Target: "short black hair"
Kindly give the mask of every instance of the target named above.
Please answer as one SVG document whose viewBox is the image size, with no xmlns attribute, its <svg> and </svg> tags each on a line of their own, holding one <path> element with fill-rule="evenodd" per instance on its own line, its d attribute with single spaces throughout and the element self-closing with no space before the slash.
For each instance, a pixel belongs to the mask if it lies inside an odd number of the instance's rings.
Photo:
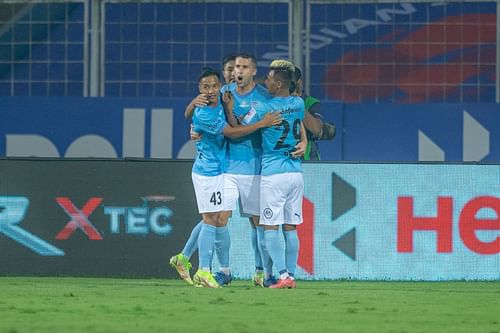
<svg viewBox="0 0 500 333">
<path fill-rule="evenodd" d="M 289 93 L 292 94 L 297 88 L 297 83 L 302 77 L 302 73 L 299 67 L 295 66 L 295 70 L 293 74 L 293 78 L 289 87 Z"/>
<path fill-rule="evenodd" d="M 272 67 L 269 69 L 274 71 L 274 75 L 277 79 L 278 80 L 282 82 L 284 86 L 288 87 L 289 90 L 293 82 L 292 78 L 292 74 L 293 73 L 288 70 L 280 68 L 272 68 Z"/>
<path fill-rule="evenodd" d="M 294 76 L 293 80 L 296 82 L 302 78 L 302 73 L 299 67 L 295 66 Z"/>
<path fill-rule="evenodd" d="M 242 58 L 246 59 L 250 59 L 250 60 L 257 68 L 257 61 L 255 56 L 251 54 L 247 53 L 238 53 L 235 58 L 239 57 Z"/>
<path fill-rule="evenodd" d="M 229 53 L 231 54 L 227 54 L 223 59 L 222 64 L 224 68 L 225 64 L 231 61 L 234 61 L 236 59 L 237 55 L 236 53 Z"/>
<path fill-rule="evenodd" d="M 220 82 L 220 74 L 217 70 L 210 67 L 203 67 L 201 71 L 201 73 L 198 79 L 198 83 L 199 82 L 204 78 L 206 77 L 215 75 L 218 79 Z"/>
</svg>

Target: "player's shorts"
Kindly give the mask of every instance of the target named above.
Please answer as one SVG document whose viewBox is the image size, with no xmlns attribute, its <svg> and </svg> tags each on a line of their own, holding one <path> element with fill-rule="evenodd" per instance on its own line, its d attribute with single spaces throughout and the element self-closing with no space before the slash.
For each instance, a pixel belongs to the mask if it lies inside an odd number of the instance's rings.
<svg viewBox="0 0 500 333">
<path fill-rule="evenodd" d="M 303 173 L 283 173 L 267 176 L 261 176 L 261 189 L 260 204 L 261 210 L 260 219 L 260 223 L 264 225 L 275 225 L 288 224 L 297 225 L 302 223 L 303 219 L 302 212 L 303 190 Z"/>
<path fill-rule="evenodd" d="M 238 203 L 238 198 L 240 198 L 241 204 L 241 209 L 243 213 L 251 215 L 259 216 L 260 212 L 259 206 L 260 202 L 260 175 L 248 175 L 228 174 L 224 174 L 224 211 L 235 210 Z"/>
<path fill-rule="evenodd" d="M 192 180 L 195 192 L 199 214 L 200 213 L 218 212 L 223 211 L 224 203 L 223 201 L 224 197 L 224 179 L 223 175 L 211 176 L 202 176 L 192 172 Z"/>
</svg>

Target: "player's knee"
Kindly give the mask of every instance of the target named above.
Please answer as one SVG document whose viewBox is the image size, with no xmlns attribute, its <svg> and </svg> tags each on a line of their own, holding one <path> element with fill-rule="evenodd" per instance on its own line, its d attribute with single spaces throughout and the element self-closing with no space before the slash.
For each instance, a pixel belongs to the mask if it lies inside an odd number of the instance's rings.
<svg viewBox="0 0 500 333">
<path fill-rule="evenodd" d="M 251 223 L 252 227 L 256 227 L 259 226 L 260 220 L 258 216 L 251 216 L 253 217 L 249 217 L 250 225 Z"/>
<path fill-rule="evenodd" d="M 218 220 L 217 225 L 218 227 L 222 227 L 226 226 L 228 222 L 228 218 L 224 216 L 220 216 Z"/>
<path fill-rule="evenodd" d="M 264 225 L 264 229 L 267 230 L 278 230 L 279 226 L 280 225 Z"/>
<path fill-rule="evenodd" d="M 214 226 L 218 226 L 219 216 L 219 214 L 211 213 L 206 213 L 204 214 L 203 215 L 203 220 L 206 224 Z"/>
</svg>

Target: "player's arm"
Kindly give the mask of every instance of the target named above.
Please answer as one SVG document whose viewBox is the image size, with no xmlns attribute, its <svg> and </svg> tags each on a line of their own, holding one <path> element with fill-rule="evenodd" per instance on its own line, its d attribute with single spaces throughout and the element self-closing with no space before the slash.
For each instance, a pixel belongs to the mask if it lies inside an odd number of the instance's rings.
<svg viewBox="0 0 500 333">
<path fill-rule="evenodd" d="M 190 129 L 190 139 L 194 141 L 197 141 L 201 139 L 202 135 L 194 130 L 194 126 L 195 125 L 191 124 Z"/>
<path fill-rule="evenodd" d="M 280 112 L 270 112 L 265 114 L 264 118 L 255 123 L 251 125 L 238 125 L 234 127 L 230 125 L 226 126 L 223 131 L 223 135 L 232 138 L 238 138 L 252 133 L 262 128 L 270 127 L 275 126 L 281 123 L 282 119 Z"/>
<path fill-rule="evenodd" d="M 306 130 L 303 122 L 301 122 L 301 140 L 294 148 L 296 149 L 291 153 L 292 157 L 297 158 L 302 157 L 305 153 L 307 146 L 308 142 L 307 137 Z"/>
<path fill-rule="evenodd" d="M 203 94 L 200 94 L 194 98 L 187 106 L 184 113 L 185 118 L 187 119 L 191 118 L 193 114 L 196 107 L 202 107 L 208 105 L 208 101 L 207 97 Z"/>
<path fill-rule="evenodd" d="M 222 98 L 224 109 L 226 116 L 227 122 L 233 127 L 237 127 L 239 124 L 233 112 L 234 102 L 234 98 L 231 92 L 227 91 L 223 94 Z"/>
<path fill-rule="evenodd" d="M 312 133 L 313 137 L 317 138 L 321 138 L 323 133 L 323 129 L 324 123 L 320 116 L 319 103 L 316 103 L 310 108 L 305 112 L 304 118 L 303 122 L 305 127 L 308 131 Z"/>
</svg>

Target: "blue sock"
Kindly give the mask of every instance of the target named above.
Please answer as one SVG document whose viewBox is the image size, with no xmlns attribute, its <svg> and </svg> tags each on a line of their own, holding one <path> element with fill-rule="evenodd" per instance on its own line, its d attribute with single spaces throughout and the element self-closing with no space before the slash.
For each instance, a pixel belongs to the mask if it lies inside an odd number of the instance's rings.
<svg viewBox="0 0 500 333">
<path fill-rule="evenodd" d="M 213 252 L 214 245 L 215 241 L 216 231 L 216 227 L 203 223 L 200 232 L 198 239 L 199 265 L 200 269 L 209 270 L 211 262 L 210 262 Z"/>
<path fill-rule="evenodd" d="M 285 240 L 285 258 L 286 268 L 292 277 L 295 273 L 297 265 L 299 246 L 299 240 L 297 234 L 297 230 L 293 230 L 289 231 L 283 231 L 284 236 Z"/>
<path fill-rule="evenodd" d="M 194 252 L 198 249 L 198 239 L 202 225 L 203 225 L 203 220 L 201 220 L 193 229 L 182 251 L 183 254 L 189 258 L 191 257 Z"/>
<path fill-rule="evenodd" d="M 266 245 L 265 241 L 264 228 L 263 226 L 260 226 L 256 227 L 258 243 L 259 251 L 262 261 L 263 265 L 263 269 L 267 277 L 271 275 L 272 275 L 272 262 L 269 255 Z"/>
<path fill-rule="evenodd" d="M 225 226 L 216 228 L 216 244 L 215 248 L 216 252 L 221 268 L 229 268 L 229 258 L 230 240 L 230 236 L 229 231 L 227 225 Z"/>
<path fill-rule="evenodd" d="M 275 267 L 279 272 L 281 274 L 286 273 L 287 271 L 284 258 L 284 250 L 281 245 L 278 236 L 278 230 L 265 230 L 264 235 L 265 233 L 265 239 L 266 247 Z"/>
<path fill-rule="evenodd" d="M 254 255 L 255 265 L 256 269 L 262 269 L 263 265 L 260 252 L 259 250 L 258 241 L 258 237 L 256 229 L 252 225 L 251 230 L 251 241 L 252 247 L 254 251 Z"/>
</svg>

